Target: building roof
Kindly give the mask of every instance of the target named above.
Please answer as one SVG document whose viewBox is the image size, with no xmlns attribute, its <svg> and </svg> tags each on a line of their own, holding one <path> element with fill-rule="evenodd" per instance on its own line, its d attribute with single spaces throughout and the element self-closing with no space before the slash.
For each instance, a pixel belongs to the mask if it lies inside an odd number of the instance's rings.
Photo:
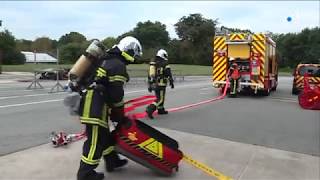
<svg viewBox="0 0 320 180">
<path fill-rule="evenodd" d="M 36 62 L 41 63 L 56 63 L 57 61 L 58 60 L 54 57 L 46 53 L 36 53 L 32 52 L 22 51 L 20 52 L 25 55 L 26 59 L 26 63 L 32 63 Z"/>
</svg>

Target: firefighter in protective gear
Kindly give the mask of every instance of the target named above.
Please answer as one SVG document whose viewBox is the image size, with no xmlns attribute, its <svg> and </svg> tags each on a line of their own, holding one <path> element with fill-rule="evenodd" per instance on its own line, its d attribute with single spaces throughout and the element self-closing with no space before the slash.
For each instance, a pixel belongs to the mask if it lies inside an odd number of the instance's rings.
<svg viewBox="0 0 320 180">
<path fill-rule="evenodd" d="M 101 156 L 104 159 L 107 171 L 111 172 L 115 169 L 126 165 L 128 161 L 125 159 L 121 159 L 114 149 L 115 142 L 108 126 L 108 119 L 119 124 L 122 123 L 128 119 L 124 116 L 124 105 L 123 101 L 124 91 L 123 84 L 129 80 L 129 77 L 126 69 L 126 65 L 134 62 L 135 58 L 142 55 L 142 49 L 140 43 L 136 38 L 128 36 L 122 39 L 119 43 L 108 50 L 107 49 L 101 57 L 100 65 L 96 68 L 94 77 L 92 83 L 87 87 L 82 95 L 79 111 L 81 123 L 85 124 L 86 130 L 87 140 L 84 142 L 82 156 L 79 169 L 77 175 L 77 180 L 101 180 L 105 177 L 103 173 L 97 173 L 94 169 L 98 166 Z M 87 52 L 91 52 L 88 49 Z"/>
<path fill-rule="evenodd" d="M 168 114 L 168 111 L 165 110 L 164 105 L 165 97 L 167 82 L 169 81 L 170 85 L 173 90 L 174 86 L 171 70 L 169 65 L 168 64 L 168 55 L 166 51 L 162 49 L 160 49 L 157 53 L 154 61 L 151 61 L 150 64 L 149 70 L 148 81 L 149 85 L 148 90 L 150 93 L 153 89 L 157 98 L 155 102 L 151 104 L 146 108 L 146 112 L 149 118 L 153 119 L 153 115 L 152 115 L 155 110 L 158 110 L 158 114 Z"/>
<path fill-rule="evenodd" d="M 227 73 L 229 79 L 230 85 L 230 97 L 236 97 L 237 95 L 237 91 L 239 84 L 240 74 L 239 69 L 237 63 L 233 62 L 231 65 L 231 66 L 228 71 L 228 75 Z"/>
</svg>

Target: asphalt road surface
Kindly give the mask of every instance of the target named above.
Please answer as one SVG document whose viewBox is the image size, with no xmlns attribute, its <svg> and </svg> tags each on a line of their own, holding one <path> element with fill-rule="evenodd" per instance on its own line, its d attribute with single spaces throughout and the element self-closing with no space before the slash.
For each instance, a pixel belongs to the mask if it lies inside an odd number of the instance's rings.
<svg viewBox="0 0 320 180">
<path fill-rule="evenodd" d="M 291 88 L 292 78 L 288 77 L 281 77 L 277 91 L 272 93 L 269 97 L 260 97 L 242 96 L 238 98 L 228 98 L 189 109 L 171 113 L 167 115 L 159 116 L 154 120 L 146 120 L 147 123 L 160 127 L 166 128 L 223 139 L 251 144 L 255 144 L 283 150 L 320 156 L 320 111 L 316 111 L 304 110 L 299 107 L 296 96 L 291 96 Z M 51 131 L 64 131 L 68 133 L 79 132 L 81 127 L 76 117 L 70 116 L 62 101 L 67 93 L 48 93 L 54 82 L 47 82 L 42 84 L 46 89 L 30 90 L 25 90 L 29 83 L 23 82 L 12 83 L 11 81 L 5 83 L 0 83 L 0 156 L 38 145 L 50 142 L 49 135 Z M 168 108 L 181 106 L 213 98 L 218 96 L 218 91 L 211 86 L 210 77 L 189 77 L 183 82 L 176 83 L 176 88 L 172 90 L 168 86 L 165 106 Z M 126 99 L 148 94 L 144 83 L 138 81 L 133 84 L 126 86 Z"/>
</svg>

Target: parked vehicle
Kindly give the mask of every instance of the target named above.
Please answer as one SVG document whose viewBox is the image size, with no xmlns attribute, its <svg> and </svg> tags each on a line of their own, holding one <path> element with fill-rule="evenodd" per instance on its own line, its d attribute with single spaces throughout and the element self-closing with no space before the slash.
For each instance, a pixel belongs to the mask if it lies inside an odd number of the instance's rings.
<svg viewBox="0 0 320 180">
<path fill-rule="evenodd" d="M 61 69 L 59 70 L 51 68 L 47 69 L 42 70 L 40 75 L 39 79 L 50 80 L 57 80 L 57 71 L 59 75 L 59 77 L 58 75 L 60 81 L 61 80 L 67 80 L 68 78 L 68 73 L 70 69 L 66 68 Z"/>
<path fill-rule="evenodd" d="M 320 64 L 298 64 L 293 73 L 294 78 L 293 81 L 292 90 L 292 94 L 298 95 L 303 89 L 304 87 L 304 75 L 307 74 L 308 74 L 309 84 L 312 86 L 320 86 Z"/>
</svg>

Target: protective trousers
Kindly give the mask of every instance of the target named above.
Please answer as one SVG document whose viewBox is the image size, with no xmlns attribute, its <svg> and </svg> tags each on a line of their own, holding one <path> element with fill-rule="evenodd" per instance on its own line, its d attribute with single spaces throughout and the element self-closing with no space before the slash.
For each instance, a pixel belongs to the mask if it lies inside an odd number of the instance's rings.
<svg viewBox="0 0 320 180">
<path fill-rule="evenodd" d="M 239 79 L 230 79 L 230 95 L 232 96 L 236 96 L 237 95 L 237 91 L 239 82 Z"/>
<path fill-rule="evenodd" d="M 86 131 L 87 139 L 83 145 L 83 151 L 81 159 L 80 166 L 77 176 L 78 176 L 78 180 L 91 179 L 97 174 L 94 170 L 99 164 L 101 157 L 103 156 L 105 160 L 107 165 L 112 165 L 114 159 L 118 158 L 118 154 L 114 150 L 114 145 L 115 143 L 111 134 L 109 130 L 108 123 L 109 112 L 108 111 L 108 106 L 104 103 L 104 99 L 99 91 L 95 90 L 88 90 L 85 94 L 81 100 L 80 105 L 80 119 L 82 123 L 86 125 Z"/>
<path fill-rule="evenodd" d="M 164 109 L 164 103 L 165 99 L 166 87 L 159 87 L 155 89 L 155 93 L 156 97 L 157 98 L 155 103 L 154 103 L 156 106 L 158 110 Z"/>
<path fill-rule="evenodd" d="M 165 114 L 169 113 L 164 109 L 164 103 L 165 99 L 166 87 L 159 86 L 155 88 L 156 101 L 149 105 L 146 109 L 146 111 L 149 117 L 152 118 L 153 118 L 152 113 L 156 110 L 158 110 L 158 114 Z"/>
<path fill-rule="evenodd" d="M 111 133 L 110 135 L 109 129 L 96 125 L 86 124 L 86 131 L 87 139 L 84 143 L 83 147 L 83 151 L 80 163 L 80 167 L 78 171 L 78 179 L 88 179 L 92 176 L 94 176 L 96 172 L 94 170 L 99 164 L 101 157 L 102 155 L 107 163 L 113 163 L 107 160 L 113 158 L 109 157 L 112 154 L 114 157 L 114 153 L 112 153 L 114 150 L 114 142 L 112 142 Z"/>
</svg>

